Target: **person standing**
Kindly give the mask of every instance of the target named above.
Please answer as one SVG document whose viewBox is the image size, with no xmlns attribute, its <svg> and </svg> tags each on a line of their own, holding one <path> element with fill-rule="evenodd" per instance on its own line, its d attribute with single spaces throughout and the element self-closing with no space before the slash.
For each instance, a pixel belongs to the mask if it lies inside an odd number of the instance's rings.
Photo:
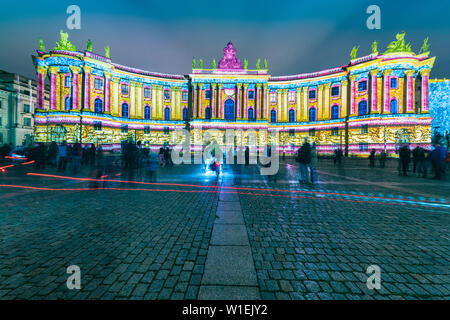
<svg viewBox="0 0 450 320">
<path fill-rule="evenodd" d="M 81 146 L 79 143 L 75 143 L 72 150 L 72 169 L 74 174 L 76 174 L 80 171 L 81 165 L 81 161 L 82 151 Z"/>
<path fill-rule="evenodd" d="M 250 148 L 246 147 L 244 152 L 245 160 L 245 166 L 249 166 L 249 149 Z"/>
<path fill-rule="evenodd" d="M 58 148 L 58 156 L 59 158 L 58 163 L 58 167 L 57 171 L 64 171 L 66 170 L 67 160 L 68 151 L 67 148 L 67 143 L 68 142 L 64 141 L 63 142 Z"/>
<path fill-rule="evenodd" d="M 55 141 L 52 141 L 50 144 L 48 152 L 49 160 L 49 164 L 53 167 L 55 168 L 57 163 L 56 164 L 56 160 L 58 153 L 58 147 Z"/>
<path fill-rule="evenodd" d="M 407 173 L 410 161 L 411 156 L 411 152 L 409 146 L 405 144 L 405 145 L 401 147 L 399 154 L 401 167 L 401 173 L 404 175 L 402 176 L 407 176 Z"/>
<path fill-rule="evenodd" d="M 380 154 L 379 160 L 380 166 L 380 168 L 384 168 L 385 166 L 387 155 L 385 151 L 382 151 Z"/>
<path fill-rule="evenodd" d="M 436 142 L 434 150 L 431 152 L 431 156 L 430 156 L 433 168 L 435 175 L 432 179 L 441 179 L 442 174 L 444 170 L 444 166 L 447 154 L 446 149 L 445 147 L 441 146 L 441 144 Z"/>
<path fill-rule="evenodd" d="M 94 144 L 92 142 L 89 152 L 89 158 L 90 166 L 93 167 L 95 166 L 96 154 L 96 148 Z"/>
<path fill-rule="evenodd" d="M 374 168 L 375 166 L 375 158 L 376 150 L 374 149 L 372 149 L 369 156 L 369 167 Z"/>
<path fill-rule="evenodd" d="M 163 166 L 164 164 L 164 149 L 162 146 L 159 150 L 159 160 L 160 166 Z"/>
</svg>

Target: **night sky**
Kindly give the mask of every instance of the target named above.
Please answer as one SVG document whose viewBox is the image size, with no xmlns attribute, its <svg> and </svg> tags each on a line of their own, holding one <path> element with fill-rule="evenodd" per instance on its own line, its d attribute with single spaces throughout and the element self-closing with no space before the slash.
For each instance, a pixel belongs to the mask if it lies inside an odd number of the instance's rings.
<svg viewBox="0 0 450 320">
<path fill-rule="evenodd" d="M 353 45 L 360 45 L 358 56 L 370 54 L 372 40 L 377 40 L 380 53 L 395 39 L 395 33 L 406 31 L 406 41 L 411 42 L 412 50 L 418 54 L 424 38 L 428 36 L 431 54 L 437 58 L 430 78 L 450 78 L 450 24 L 448 16 L 450 12 L 450 0 L 406 1 L 355 1 L 351 0 L 339 1 L 262 1 L 207 0 L 163 1 L 33 1 L 2 1 L 0 13 L 0 69 L 35 78 L 35 72 L 30 57 L 38 47 L 39 38 L 43 39 L 47 51 L 55 46 L 61 29 L 69 33 L 69 40 L 77 46 L 77 50 L 84 50 L 88 39 L 92 39 L 94 52 L 104 55 L 104 47 L 109 45 L 113 62 L 150 71 L 181 74 L 190 74 L 192 57 L 204 59 L 204 67 L 210 67 L 213 57 L 218 61 L 222 56 L 222 50 L 228 41 L 232 41 L 241 60 L 248 59 L 250 69 L 254 68 L 258 58 L 267 58 L 270 75 L 286 75 L 318 71 L 343 65 L 349 62 L 349 55 Z M 369 30 L 366 26 L 366 7 L 376 3 L 381 9 L 381 30 Z M 73 3 L 81 8 L 81 30 L 67 30 L 66 23 L 68 15 L 65 10 Z"/>
</svg>

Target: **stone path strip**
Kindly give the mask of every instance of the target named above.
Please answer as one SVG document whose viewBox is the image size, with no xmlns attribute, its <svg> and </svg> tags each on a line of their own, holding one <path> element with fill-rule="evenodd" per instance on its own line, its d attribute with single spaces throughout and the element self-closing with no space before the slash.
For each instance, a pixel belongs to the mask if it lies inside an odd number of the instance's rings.
<svg viewBox="0 0 450 320">
<path fill-rule="evenodd" d="M 218 206 L 211 239 L 205 264 L 205 268 L 199 292 L 198 299 L 211 300 L 231 300 L 260 299 L 260 294 L 257 281 L 257 277 L 254 262 L 246 228 L 237 194 L 231 193 L 237 191 L 234 189 L 226 189 L 220 193 Z"/>
</svg>

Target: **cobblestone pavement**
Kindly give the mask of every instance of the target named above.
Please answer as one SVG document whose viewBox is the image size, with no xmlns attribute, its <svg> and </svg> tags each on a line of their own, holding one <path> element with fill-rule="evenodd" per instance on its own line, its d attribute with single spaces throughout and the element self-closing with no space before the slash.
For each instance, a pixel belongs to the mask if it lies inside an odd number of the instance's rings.
<svg viewBox="0 0 450 320">
<path fill-rule="evenodd" d="M 158 185 L 111 182 L 105 186 L 110 190 L 89 190 L 91 182 L 25 175 L 31 169 L 27 167 L 10 168 L 0 179 L 2 185 L 55 188 L 59 191 L 0 187 L 0 299 L 189 299 L 208 298 L 209 291 L 201 290 L 203 284 L 214 279 L 209 271 L 205 272 L 205 265 L 223 254 L 212 256 L 211 247 L 223 251 L 232 244 L 251 249 L 246 254 L 253 262 L 247 270 L 256 274 L 255 283 L 251 282 L 252 298 L 277 299 L 450 299 L 449 236 L 449 179 L 440 181 L 397 175 L 395 162 L 388 163 L 387 169 L 368 169 L 366 161 L 348 160 L 341 166 L 333 166 L 330 160 L 319 161 L 319 182 L 314 186 L 298 184 L 298 166 L 290 160 L 282 162 L 276 183 L 259 176 L 257 166 L 227 166 L 219 179 L 204 174 L 201 166 L 189 165 L 161 168 L 158 173 Z M 81 269 L 81 290 L 68 290 L 66 267 L 77 264 Z M 381 289 L 369 290 L 366 285 L 368 265 L 378 265 L 381 270 Z M 240 298 L 235 289 L 241 285 L 235 282 L 218 289 L 230 293 L 230 298 Z M 238 193 L 232 209 L 221 203 L 221 197 Z M 54 169 L 47 169 L 38 173 L 57 174 Z M 230 220 L 230 225 L 220 224 L 220 217 Z M 88 169 L 77 176 L 87 177 Z"/>
</svg>

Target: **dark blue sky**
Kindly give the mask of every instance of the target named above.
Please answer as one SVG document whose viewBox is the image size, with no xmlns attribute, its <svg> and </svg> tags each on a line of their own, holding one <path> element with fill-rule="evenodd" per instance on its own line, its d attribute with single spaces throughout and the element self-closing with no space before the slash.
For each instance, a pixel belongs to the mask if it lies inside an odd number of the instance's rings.
<svg viewBox="0 0 450 320">
<path fill-rule="evenodd" d="M 223 0 L 171 1 L 38 1 L 34 0 L 3 3 L 0 13 L 0 69 L 35 77 L 35 72 L 30 57 L 38 47 L 39 38 L 43 39 L 47 50 L 54 47 L 59 38 L 59 30 L 68 31 L 70 40 L 80 49 L 85 50 L 87 39 L 92 39 L 94 52 L 104 54 L 104 47 L 110 45 L 113 62 L 151 71 L 186 74 L 190 72 L 192 57 L 203 58 L 205 67 L 210 66 L 212 59 L 220 60 L 224 46 L 230 40 L 234 43 L 239 59 L 249 59 L 249 68 L 254 68 L 257 58 L 268 59 L 269 74 L 274 75 L 285 75 L 317 71 L 343 65 L 348 62 L 351 48 L 355 45 L 360 45 L 358 56 L 369 54 L 372 41 L 377 39 L 379 51 L 383 51 L 397 32 L 406 31 L 406 37 L 416 54 L 420 49 L 423 39 L 428 36 L 432 55 L 437 57 L 431 77 L 448 78 L 450 74 L 450 23 L 448 17 L 450 10 L 450 0 L 406 1 L 356 1 L 352 0 L 330 1 L 282 1 Z M 66 8 L 72 4 L 78 5 L 81 10 L 81 30 L 66 30 Z M 369 30 L 366 26 L 366 7 L 376 3 L 381 9 L 381 30 Z"/>
</svg>

